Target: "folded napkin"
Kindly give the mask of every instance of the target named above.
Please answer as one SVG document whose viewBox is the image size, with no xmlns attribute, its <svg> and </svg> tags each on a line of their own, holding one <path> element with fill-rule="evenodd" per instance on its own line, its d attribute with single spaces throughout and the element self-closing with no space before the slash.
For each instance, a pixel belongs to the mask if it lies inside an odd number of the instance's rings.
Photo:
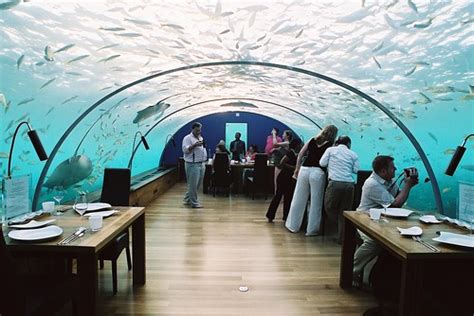
<svg viewBox="0 0 474 316">
<path fill-rule="evenodd" d="M 407 228 L 403 228 L 397 227 L 397 228 L 401 235 L 408 236 L 420 236 L 423 232 L 423 231 L 420 227 L 416 226 L 412 226 L 414 227 Z"/>
</svg>

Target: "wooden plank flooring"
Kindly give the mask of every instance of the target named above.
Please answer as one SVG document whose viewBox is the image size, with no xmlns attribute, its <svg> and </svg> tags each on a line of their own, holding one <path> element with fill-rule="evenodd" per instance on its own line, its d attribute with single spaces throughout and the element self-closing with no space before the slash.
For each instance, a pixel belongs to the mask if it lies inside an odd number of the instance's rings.
<svg viewBox="0 0 474 316">
<path fill-rule="evenodd" d="M 99 272 L 100 315 L 320 315 L 360 315 L 375 303 L 372 295 L 356 290 L 345 291 L 338 287 L 340 246 L 324 237 L 305 237 L 304 233 L 292 234 L 285 229 L 281 220 L 268 224 L 264 215 L 270 200 L 252 200 L 246 196 L 216 197 L 200 195 L 205 208 L 196 210 L 182 205 L 182 198 L 185 188 L 183 183 L 179 183 L 149 205 L 146 209 L 147 280 L 146 286 L 133 288 L 131 274 L 126 268 L 125 253 L 120 256 L 118 271 L 118 293 L 113 297 L 110 262 L 106 262 L 106 268 Z M 238 291 L 241 285 L 247 286 L 250 290 L 245 293 Z M 276 216 L 281 219 L 281 209 Z"/>
</svg>

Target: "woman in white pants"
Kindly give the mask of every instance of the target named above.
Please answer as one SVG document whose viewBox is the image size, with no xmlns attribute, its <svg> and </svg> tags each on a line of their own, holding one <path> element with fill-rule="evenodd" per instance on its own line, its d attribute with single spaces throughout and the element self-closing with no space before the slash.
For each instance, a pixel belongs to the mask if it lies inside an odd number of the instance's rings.
<svg viewBox="0 0 474 316">
<path fill-rule="evenodd" d="M 309 140 L 303 147 L 298 155 L 296 168 L 293 177 L 297 179 L 296 186 L 288 217 L 285 225 L 291 232 L 296 233 L 300 229 L 309 195 L 311 195 L 311 201 L 308 216 L 308 223 L 306 232 L 306 236 L 315 236 L 320 234 L 321 213 L 326 177 L 325 170 L 319 165 L 319 161 L 327 148 L 333 146 L 338 130 L 336 126 L 332 125 L 328 125 L 317 135 Z M 301 163 L 302 159 L 306 152 L 309 152 L 303 164 Z"/>
</svg>

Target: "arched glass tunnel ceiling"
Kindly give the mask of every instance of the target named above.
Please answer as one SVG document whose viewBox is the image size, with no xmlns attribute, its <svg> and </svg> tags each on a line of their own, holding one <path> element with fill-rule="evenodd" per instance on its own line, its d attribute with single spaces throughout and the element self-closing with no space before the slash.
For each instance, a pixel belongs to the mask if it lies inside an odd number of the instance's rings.
<svg viewBox="0 0 474 316">
<path fill-rule="evenodd" d="M 381 102 L 412 132 L 425 151 L 439 181 L 444 204 L 449 211 L 455 211 L 458 181 L 473 182 L 473 143 L 468 143 L 467 153 L 453 178 L 444 176 L 443 172 L 455 147 L 473 128 L 472 26 L 473 5 L 470 1 L 432 2 L 414 0 L 409 3 L 398 1 L 287 1 L 272 2 L 250 1 L 180 1 L 165 3 L 161 1 L 67 2 L 45 1 L 20 3 L 0 12 L 0 35 L 2 47 L 0 54 L 0 93 L 2 137 L 0 144 L 1 157 L 7 156 L 12 133 L 18 121 L 26 119 L 40 132 L 47 151 L 51 150 L 70 125 L 94 103 L 115 89 L 150 74 L 187 65 L 226 60 L 267 62 L 298 67 L 324 74 L 347 83 Z M 414 165 L 423 170 L 418 156 L 402 133 L 376 108 L 344 90 L 316 79 L 287 71 L 237 65 L 233 67 L 216 67 L 176 73 L 130 88 L 107 101 L 87 116 L 61 148 L 51 168 L 72 156 L 86 130 L 103 112 L 121 102 L 94 126 L 77 153 L 90 156 L 93 171 L 87 178 L 73 185 L 89 190 L 100 186 L 101 168 L 108 165 L 126 166 L 131 149 L 131 137 L 136 131 L 154 123 L 157 117 L 201 100 L 232 96 L 248 96 L 286 105 L 322 124 L 335 124 L 357 141 L 354 146 L 367 169 L 376 152 L 394 154 L 398 168 Z M 15 144 L 14 174 L 32 173 L 34 184 L 45 164 L 37 162 L 26 139 Z M 171 107 L 133 124 L 138 112 L 166 97 L 178 93 L 186 94 L 168 100 Z M 163 127 L 175 129 L 197 114 L 183 111 L 163 123 Z M 435 207 L 429 183 L 417 187 L 414 194 L 427 196 L 422 208 Z M 310 125 L 301 127 L 303 118 L 295 118 L 289 125 L 308 137 L 316 132 Z M 160 133 L 158 128 L 150 134 L 153 143 L 161 144 L 168 133 Z M 145 159 L 143 169 L 157 165 L 155 160 L 139 150 L 137 154 Z M 274 107 L 271 115 L 283 121 L 288 112 Z M 216 112 L 217 105 L 200 108 L 200 115 Z M 138 173 L 143 166 L 133 166 Z M 43 189 L 42 196 L 47 197 L 48 191 Z"/>
</svg>

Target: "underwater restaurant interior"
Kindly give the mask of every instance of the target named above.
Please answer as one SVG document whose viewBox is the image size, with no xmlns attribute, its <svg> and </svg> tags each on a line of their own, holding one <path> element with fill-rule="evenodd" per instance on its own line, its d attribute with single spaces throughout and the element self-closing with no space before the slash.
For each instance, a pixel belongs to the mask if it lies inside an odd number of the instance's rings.
<svg viewBox="0 0 474 316">
<path fill-rule="evenodd" d="M 0 214 L 1 218 L 0 259 L 1 282 L 0 315 L 474 315 L 472 287 L 474 276 L 474 2 L 467 0 L 175 0 L 100 0 L 96 1 L 0 0 Z"/>
</svg>

